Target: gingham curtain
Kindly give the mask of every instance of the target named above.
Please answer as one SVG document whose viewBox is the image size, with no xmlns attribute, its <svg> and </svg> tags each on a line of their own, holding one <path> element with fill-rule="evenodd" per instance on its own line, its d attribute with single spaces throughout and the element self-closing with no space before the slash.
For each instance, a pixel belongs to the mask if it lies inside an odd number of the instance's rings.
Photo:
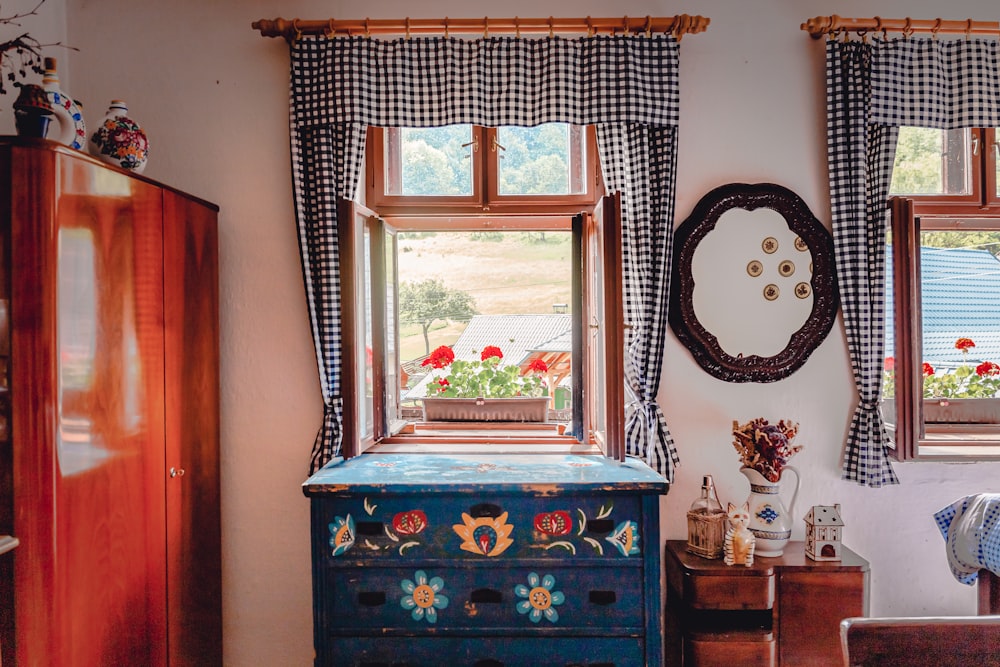
<svg viewBox="0 0 1000 667">
<path fill-rule="evenodd" d="M 833 231 L 843 315 L 854 376 L 860 399 L 849 430 L 843 465 L 843 478 L 870 487 L 899 483 L 887 457 L 888 437 L 878 409 L 881 396 L 881 374 L 884 361 L 886 205 L 899 126 L 917 126 L 947 129 L 1000 126 L 1000 49 L 996 40 L 970 39 L 942 40 L 915 37 L 865 42 L 827 41 L 828 147 Z"/>
<path fill-rule="evenodd" d="M 622 191 L 626 315 L 631 325 L 627 380 L 633 398 L 627 423 L 628 453 L 642 458 L 671 481 L 678 458 L 662 413 L 655 400 L 661 373 L 669 284 L 678 118 L 678 44 L 672 36 L 529 39 L 506 37 L 468 40 L 441 37 L 383 40 L 358 37 L 303 37 L 292 43 L 290 126 L 293 182 L 302 261 L 325 407 L 324 421 L 313 448 L 311 470 L 316 470 L 340 452 L 342 399 L 340 392 L 341 345 L 335 199 L 355 196 L 360 179 L 366 127 L 428 127 L 462 123 L 490 126 L 560 122 L 597 126 L 600 155 L 609 189 Z"/>
</svg>

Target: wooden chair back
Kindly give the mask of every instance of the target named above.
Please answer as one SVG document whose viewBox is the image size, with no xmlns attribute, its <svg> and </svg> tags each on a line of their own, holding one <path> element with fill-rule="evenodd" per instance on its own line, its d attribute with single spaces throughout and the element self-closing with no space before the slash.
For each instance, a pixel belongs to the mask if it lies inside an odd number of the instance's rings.
<svg viewBox="0 0 1000 667">
<path fill-rule="evenodd" d="M 841 643 L 845 667 L 871 667 L 882 666 L 905 667 L 1000 667 L 1000 616 L 992 616 L 847 618 L 841 622 Z"/>
</svg>

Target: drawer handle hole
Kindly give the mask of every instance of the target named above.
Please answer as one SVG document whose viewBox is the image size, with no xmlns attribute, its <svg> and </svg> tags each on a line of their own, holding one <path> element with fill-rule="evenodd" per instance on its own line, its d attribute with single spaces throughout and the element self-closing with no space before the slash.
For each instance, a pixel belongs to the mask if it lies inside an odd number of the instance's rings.
<svg viewBox="0 0 1000 667">
<path fill-rule="evenodd" d="M 475 590 L 470 593 L 470 602 L 475 603 L 483 603 L 498 604 L 503 602 L 502 592 L 497 590 L 484 588 Z"/>
<path fill-rule="evenodd" d="M 593 590 L 589 592 L 589 602 L 593 604 L 604 606 L 615 604 L 617 600 L 616 592 L 612 591 L 600 590 Z"/>
<path fill-rule="evenodd" d="M 614 528 L 614 521 L 610 519 L 593 519 L 588 521 L 586 526 L 587 532 L 594 533 L 610 533 Z"/>
<path fill-rule="evenodd" d="M 363 591 L 358 594 L 358 601 L 360 605 L 370 607 L 380 606 L 386 604 L 386 595 L 384 592 L 372 591 Z"/>
<path fill-rule="evenodd" d="M 504 663 L 493 659 L 484 659 L 478 661 L 474 663 L 473 667 L 504 667 Z"/>
<path fill-rule="evenodd" d="M 356 530 L 359 535 L 375 536 L 383 534 L 383 523 L 374 521 L 358 521 L 356 524 Z"/>
<path fill-rule="evenodd" d="M 474 518 L 482 518 L 486 517 L 491 518 L 498 518 L 503 513 L 503 509 L 497 505 L 489 503 L 482 503 L 471 506 L 470 510 L 470 515 Z"/>
</svg>

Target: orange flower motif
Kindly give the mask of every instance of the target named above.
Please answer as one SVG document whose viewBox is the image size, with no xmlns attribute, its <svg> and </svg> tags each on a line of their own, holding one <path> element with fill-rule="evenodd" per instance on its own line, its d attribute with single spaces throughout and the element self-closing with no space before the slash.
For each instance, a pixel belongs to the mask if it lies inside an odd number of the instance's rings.
<svg viewBox="0 0 1000 667">
<path fill-rule="evenodd" d="M 965 337 L 962 337 L 957 340 L 955 344 L 955 348 L 964 352 L 970 348 L 975 347 L 975 343 L 969 338 Z"/>
<path fill-rule="evenodd" d="M 493 557 L 503 553 L 514 541 L 509 537 L 514 527 L 507 523 L 508 513 L 504 512 L 495 518 L 489 517 L 481 517 L 474 519 L 468 514 L 462 513 L 463 524 L 453 524 L 453 530 L 463 541 L 459 548 L 475 554 Z"/>
</svg>

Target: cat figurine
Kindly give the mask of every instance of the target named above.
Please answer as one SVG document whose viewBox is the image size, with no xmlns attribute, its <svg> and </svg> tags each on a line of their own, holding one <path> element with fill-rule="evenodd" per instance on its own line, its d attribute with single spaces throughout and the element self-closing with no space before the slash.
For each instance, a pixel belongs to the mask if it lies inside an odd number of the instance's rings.
<svg viewBox="0 0 1000 667">
<path fill-rule="evenodd" d="M 742 565 L 749 567 L 753 565 L 755 545 L 755 537 L 748 527 L 750 518 L 749 513 L 749 500 L 740 507 L 727 503 L 727 514 L 730 527 L 725 534 L 724 545 L 724 561 L 726 565 Z"/>
</svg>

